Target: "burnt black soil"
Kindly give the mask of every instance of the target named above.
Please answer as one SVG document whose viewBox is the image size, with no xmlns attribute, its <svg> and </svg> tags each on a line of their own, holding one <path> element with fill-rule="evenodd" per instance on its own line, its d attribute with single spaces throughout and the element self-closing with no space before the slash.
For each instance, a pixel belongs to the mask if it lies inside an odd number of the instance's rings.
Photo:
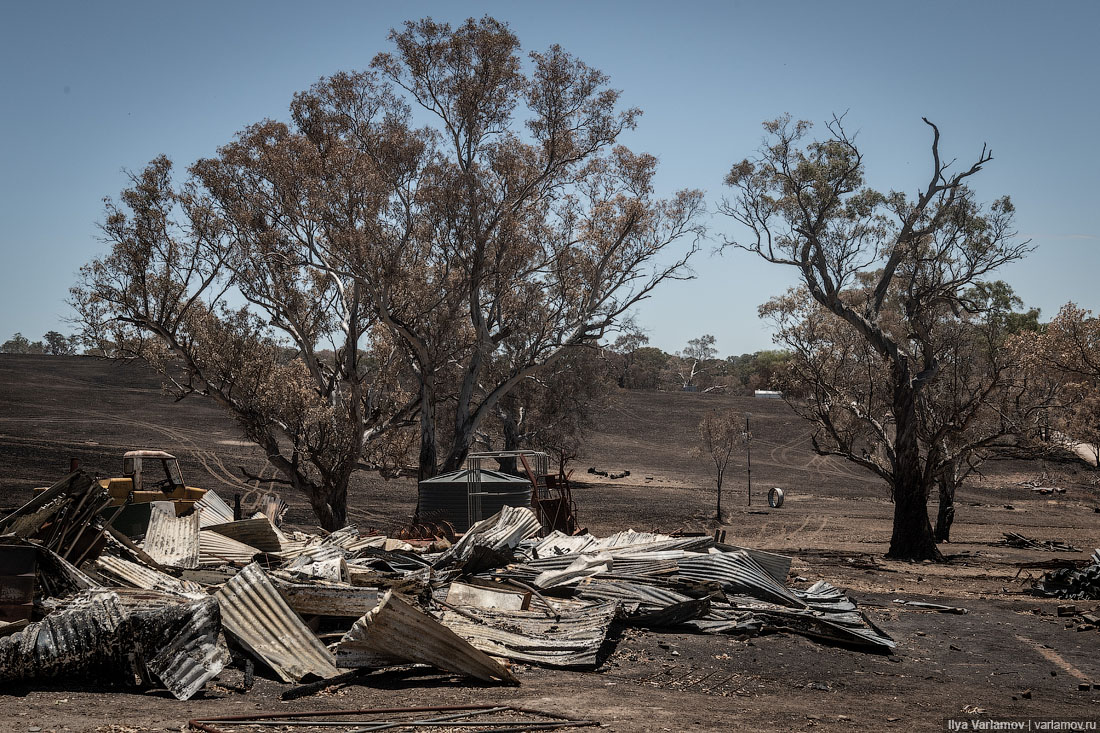
<svg viewBox="0 0 1100 733">
<path fill-rule="evenodd" d="M 885 485 L 855 467 L 811 453 L 806 426 L 780 401 L 700 393 L 623 393 L 603 415 L 574 466 L 581 523 L 600 535 L 621 529 L 713 531 L 714 494 L 705 462 L 691 454 L 699 421 L 707 409 L 730 408 L 751 412 L 753 498 L 748 505 L 744 455 L 730 470 L 725 495 L 727 541 L 784 552 L 794 557 L 790 584 L 802 587 L 822 578 L 846 589 L 900 646 L 894 656 L 869 655 L 781 633 L 754 639 L 624 630 L 616 648 L 595 674 L 519 667 L 520 688 L 486 688 L 442 675 L 424 678 L 370 675 L 360 684 L 287 703 L 277 701 L 285 685 L 261 677 L 252 693 L 238 693 L 239 671 L 227 671 L 220 682 L 189 702 L 100 682 L 0 690 L 0 730 L 177 730 L 188 718 L 256 712 L 501 702 L 599 719 L 613 730 L 941 730 L 946 716 L 1100 718 L 1100 689 L 1078 690 L 1081 684 L 1100 681 L 1100 630 L 1083 630 L 1055 613 L 1058 602 L 1026 595 L 1030 570 L 1019 574 L 1018 562 L 1083 557 L 1100 543 L 1100 498 L 1094 471 L 1074 462 L 993 461 L 960 493 L 954 542 L 943 547 L 951 562 L 940 565 L 885 562 L 892 508 Z M 0 509 L 10 509 L 67 472 L 70 456 L 104 477 L 118 472 L 125 449 L 161 448 L 179 455 L 188 484 L 215 489 L 226 498 L 255 488 L 241 479 L 240 467 L 271 477 L 262 456 L 214 406 L 194 397 L 175 404 L 161 389 L 159 379 L 141 366 L 92 359 L 1 355 L 0 360 Z M 387 529 L 409 522 L 415 500 L 415 482 L 362 475 L 351 491 L 351 515 L 361 527 Z M 1007 531 L 1070 542 L 1085 552 L 1053 553 L 1006 548 L 998 542 Z M 970 610 L 965 616 L 910 610 L 893 603 L 896 598 L 930 600 Z M 286 494 L 292 524 L 314 525 L 303 498 Z M 767 509 L 763 495 L 772 486 L 784 488 L 787 503 L 780 509 Z M 1064 494 L 1036 495 L 1024 481 L 1067 489 Z M 587 473 L 588 467 L 631 474 L 616 481 Z M 1076 602 L 1079 611 L 1093 610 L 1097 602 Z"/>
</svg>

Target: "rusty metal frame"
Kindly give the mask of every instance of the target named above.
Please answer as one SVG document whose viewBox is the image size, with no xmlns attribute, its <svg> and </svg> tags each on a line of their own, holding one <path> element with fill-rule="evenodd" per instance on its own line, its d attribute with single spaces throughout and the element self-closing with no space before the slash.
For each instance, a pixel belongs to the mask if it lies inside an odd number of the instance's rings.
<svg viewBox="0 0 1100 733">
<path fill-rule="evenodd" d="M 210 733 L 228 733 L 212 724 L 223 723 L 263 726 L 293 725 L 358 726 L 355 732 L 429 726 L 438 731 L 440 724 L 454 720 L 454 726 L 485 726 L 485 733 L 509 731 L 544 730 L 566 727 L 590 727 L 602 725 L 599 721 L 576 718 L 561 714 L 507 705 L 453 705 L 394 708 L 373 708 L 327 711 L 287 712 L 191 719 L 187 722 L 190 729 Z M 458 713 L 416 720 L 333 720 L 342 716 L 384 715 L 397 713 Z M 551 719 L 547 721 L 481 721 L 459 720 L 459 718 L 500 712 L 510 712 Z M 486 726 L 500 725 L 494 729 Z"/>
</svg>

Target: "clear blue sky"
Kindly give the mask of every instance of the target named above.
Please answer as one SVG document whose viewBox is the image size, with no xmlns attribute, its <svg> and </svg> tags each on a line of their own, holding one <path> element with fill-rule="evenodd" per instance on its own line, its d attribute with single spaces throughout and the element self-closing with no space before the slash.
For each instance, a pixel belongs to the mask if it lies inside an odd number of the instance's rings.
<svg viewBox="0 0 1100 733">
<path fill-rule="evenodd" d="M 286 119 L 291 96 L 325 74 L 367 66 L 374 53 L 388 48 L 387 29 L 426 15 L 453 22 L 488 13 L 509 23 L 527 50 L 557 44 L 609 74 L 627 103 L 646 111 L 627 145 L 659 155 L 661 188 L 703 187 L 712 205 L 723 195 L 722 178 L 731 163 L 752 153 L 762 138 L 760 122 L 786 113 L 818 122 L 847 109 L 849 126 L 859 130 L 873 186 L 910 192 L 927 183 L 929 134 L 921 115 L 940 124 L 945 152 L 967 162 L 987 141 L 996 158 L 974 183 L 986 200 L 1007 192 L 1017 205 L 1019 231 L 1039 248 L 1027 260 L 1002 272 L 1026 302 L 1050 317 L 1067 299 L 1100 311 L 1100 293 L 1094 284 L 1100 271 L 1100 51 L 1100 2 L 667 2 L 180 2 L 4 2 L 0 30 L 0 341 L 19 331 L 35 340 L 50 328 L 67 332 L 65 298 L 79 266 L 104 248 L 96 239 L 103 198 L 125 187 L 124 168 L 137 169 L 161 152 L 183 167 L 213 151 L 246 125 L 266 117 Z M 791 283 L 790 274 L 736 250 L 711 258 L 713 244 L 732 233 L 730 223 L 716 216 L 709 221 L 714 239 L 694 264 L 698 279 L 665 287 L 639 310 L 653 344 L 671 351 L 704 332 L 716 335 L 722 356 L 770 347 L 769 332 L 756 318 L 756 306 Z"/>
</svg>

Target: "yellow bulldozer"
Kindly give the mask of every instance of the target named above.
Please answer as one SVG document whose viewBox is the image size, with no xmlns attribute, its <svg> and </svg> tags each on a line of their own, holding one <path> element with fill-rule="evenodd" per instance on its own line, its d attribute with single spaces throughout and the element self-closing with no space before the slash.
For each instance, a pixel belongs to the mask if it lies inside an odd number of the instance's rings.
<svg viewBox="0 0 1100 733">
<path fill-rule="evenodd" d="M 130 537 L 139 537 L 143 535 L 148 524 L 152 502 L 172 502 L 177 516 L 181 516 L 193 510 L 197 502 L 204 497 L 208 490 L 185 485 L 178 459 L 170 453 L 159 450 L 134 450 L 124 453 L 122 477 L 97 479 L 98 485 L 108 493 L 109 501 L 99 513 L 115 527 Z M 48 489 L 44 487 L 35 490 L 36 497 Z M 71 470 L 76 471 L 78 467 L 74 460 Z"/>
<path fill-rule="evenodd" d="M 143 533 L 148 521 L 151 502 L 173 502 L 177 517 L 186 514 L 193 510 L 196 503 L 203 498 L 207 490 L 188 486 L 184 482 L 178 459 L 170 453 L 158 450 L 132 450 L 123 455 L 123 477 L 100 479 L 99 483 L 108 493 L 110 502 L 102 513 L 109 517 L 117 513 L 112 524 L 123 532 L 132 536 Z"/>
</svg>

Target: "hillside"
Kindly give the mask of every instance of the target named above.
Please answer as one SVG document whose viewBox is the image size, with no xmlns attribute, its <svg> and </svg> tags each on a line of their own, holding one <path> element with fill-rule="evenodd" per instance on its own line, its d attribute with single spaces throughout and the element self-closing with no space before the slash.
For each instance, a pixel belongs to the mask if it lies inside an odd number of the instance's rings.
<svg viewBox="0 0 1100 733">
<path fill-rule="evenodd" d="M 573 469 L 581 521 L 596 532 L 623 529 L 709 529 L 714 497 L 706 461 L 693 455 L 699 421 L 707 410 L 731 408 L 751 414 L 753 506 L 747 506 L 745 456 L 736 456 L 727 477 L 724 505 L 740 518 L 732 529 L 744 541 L 777 548 L 793 542 L 802 547 L 882 550 L 886 541 L 892 508 L 883 482 L 840 459 L 817 456 L 810 449 L 807 427 L 782 401 L 697 393 L 623 391 L 598 418 Z M 143 365 L 90 358 L 0 355 L 0 508 L 13 508 L 29 498 L 32 487 L 48 484 L 66 471 L 72 456 L 86 468 L 103 476 L 119 472 L 122 452 L 136 448 L 162 448 L 179 456 L 189 484 L 215 489 L 227 497 L 255 489 L 241 479 L 240 467 L 272 477 L 260 450 L 242 440 L 234 424 L 210 402 L 194 397 L 178 402 L 163 392 L 159 378 Z M 1011 526 L 1026 533 L 1053 522 L 1067 538 L 1088 526 L 1073 508 L 1097 504 L 1092 472 L 1071 465 L 1055 467 L 1005 460 L 988 464 L 984 475 L 961 495 L 957 530 L 961 538 L 994 539 Z M 409 522 L 415 503 L 415 482 L 409 478 L 386 481 L 371 473 L 358 474 L 350 495 L 349 514 L 359 526 L 387 529 Z M 1075 487 L 1064 499 L 1052 499 L 1042 517 L 1024 507 L 1037 499 L 1019 482 L 1057 468 L 1060 482 Z M 293 524 L 315 524 L 304 497 L 283 493 L 292 508 L 288 518 Z M 788 496 L 785 508 L 767 514 L 765 495 L 771 486 L 782 487 Z M 628 478 L 609 480 L 587 473 L 588 467 L 632 473 Z"/>
<path fill-rule="evenodd" d="M 599 418 L 574 475 L 586 481 L 575 490 L 581 522 L 601 536 L 630 526 L 640 530 L 713 530 L 711 483 L 703 462 L 691 456 L 698 422 L 708 409 L 731 407 L 752 413 L 754 502 L 747 507 L 742 460 L 729 475 L 727 541 L 792 555 L 791 582 L 801 588 L 824 579 L 859 601 L 861 611 L 899 642 L 899 654 L 888 657 L 829 647 L 784 634 L 751 641 L 680 633 L 666 637 L 629 633 L 597 676 L 527 668 L 520 691 L 434 682 L 364 683 L 301 701 L 307 705 L 357 706 L 483 703 L 493 695 L 588 712 L 599 718 L 626 721 L 624 730 L 683 730 L 683 719 L 704 730 L 744 718 L 767 730 L 850 730 L 853 711 L 884 730 L 930 729 L 950 713 L 980 709 L 1015 717 L 1090 713 L 1097 696 L 1080 690 L 1085 681 L 1100 679 L 1093 633 L 1076 633 L 1055 610 L 1064 601 L 1027 596 L 1028 575 L 1016 563 L 1086 557 L 1086 552 L 1052 554 L 1000 545 L 1002 531 L 1065 541 L 1090 550 L 1099 544 L 1095 473 L 1079 465 L 998 461 L 985 466 L 985 476 L 963 489 L 952 544 L 942 546 L 950 561 L 939 565 L 884 560 L 893 512 L 884 485 L 840 461 L 818 457 L 809 450 L 806 426 L 780 401 L 688 393 L 625 392 Z M 233 424 L 211 404 L 192 398 L 176 404 L 161 391 L 157 377 L 141 366 L 83 358 L 0 356 L 0 512 L 29 498 L 32 489 L 64 474 L 71 456 L 102 475 L 116 473 L 125 449 L 160 447 L 179 455 L 189 484 L 213 488 L 227 497 L 250 488 L 239 480 L 239 466 L 268 471 L 258 450 L 242 442 Z M 230 691 L 187 703 L 186 713 L 172 700 L 117 690 L 107 697 L 99 686 L 64 688 L 65 699 L 76 700 L 80 719 L 117 719 L 121 708 L 135 710 L 121 719 L 161 729 L 178 727 L 178 720 L 217 708 L 236 715 L 242 700 Z M 415 499 L 415 482 L 362 474 L 350 493 L 350 515 L 360 527 L 387 529 L 409 522 Z M 17 714 L 57 716 L 59 690 L 23 693 Z M 968 609 L 964 616 L 898 607 L 896 598 L 930 601 Z M 283 494 L 291 505 L 290 522 L 313 527 L 313 518 L 302 496 Z M 780 509 L 767 509 L 763 495 L 770 485 L 785 488 L 788 502 Z M 594 481 L 588 467 L 632 473 L 626 479 Z M 280 686 L 257 677 L 257 691 L 274 706 Z M 1047 496 L 1032 493 L 1025 480 L 1066 488 L 1066 493 Z M 14 726 L 16 708 L 0 724 Z"/>
</svg>

